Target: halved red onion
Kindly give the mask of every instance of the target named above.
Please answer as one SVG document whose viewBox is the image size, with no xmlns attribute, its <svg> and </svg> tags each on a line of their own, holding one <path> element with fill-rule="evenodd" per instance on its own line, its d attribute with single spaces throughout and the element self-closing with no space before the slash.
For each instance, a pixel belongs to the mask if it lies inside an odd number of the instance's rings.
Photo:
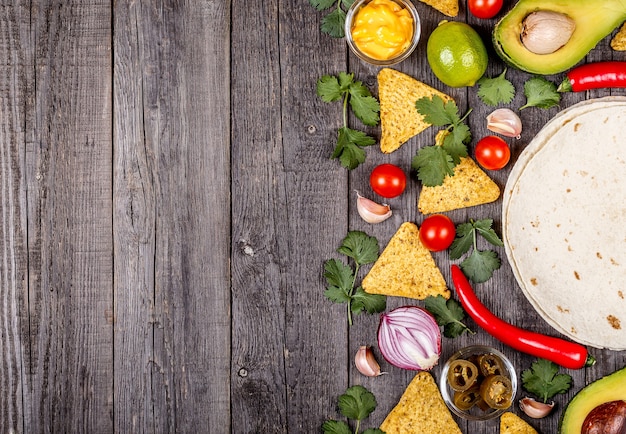
<svg viewBox="0 0 626 434">
<path fill-rule="evenodd" d="M 380 352 L 388 363 L 400 368 L 410 370 L 429 370 L 437 364 L 441 353 L 441 336 L 440 329 L 432 315 L 424 309 L 417 306 L 403 306 L 382 314 L 378 330 L 378 343 Z"/>
</svg>

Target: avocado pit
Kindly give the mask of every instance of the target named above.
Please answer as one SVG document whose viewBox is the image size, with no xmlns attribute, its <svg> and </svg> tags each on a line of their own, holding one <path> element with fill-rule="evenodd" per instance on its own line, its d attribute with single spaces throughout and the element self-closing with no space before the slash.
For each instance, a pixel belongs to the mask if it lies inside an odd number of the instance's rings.
<svg viewBox="0 0 626 434">
<path fill-rule="evenodd" d="M 583 423 L 582 427 L 581 434 L 626 434 L 626 401 L 621 400 L 617 400 L 604 403 L 596 407 L 588 414 Z"/>
<path fill-rule="evenodd" d="M 576 24 L 571 18 L 564 14 L 551 11 L 538 11 L 530 13 L 523 21 L 520 38 L 523 45 L 531 52 L 542 55 L 554 53 L 568 43 L 572 36 L 576 28 Z"/>
</svg>

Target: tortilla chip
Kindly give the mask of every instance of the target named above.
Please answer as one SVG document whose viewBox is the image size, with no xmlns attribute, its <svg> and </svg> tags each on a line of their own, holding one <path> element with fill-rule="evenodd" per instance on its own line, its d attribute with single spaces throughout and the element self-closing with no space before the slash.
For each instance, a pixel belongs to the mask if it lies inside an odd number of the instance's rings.
<svg viewBox="0 0 626 434">
<path fill-rule="evenodd" d="M 448 299 L 450 294 L 445 281 L 430 252 L 424 247 L 419 238 L 418 226 L 410 222 L 404 222 L 391 239 L 369 272 L 362 281 L 362 286 L 365 291 L 371 294 L 379 294 L 412 298 L 421 300 L 430 295 L 441 295 Z"/>
<path fill-rule="evenodd" d="M 442 185 L 430 187 L 423 185 L 418 201 L 418 210 L 424 214 L 439 213 L 493 202 L 499 198 L 500 190 L 497 184 L 469 157 L 464 157 L 454 169 L 455 176 L 446 176 Z"/>
<path fill-rule="evenodd" d="M 379 99 L 380 103 L 381 133 L 380 148 L 383 153 L 391 153 L 399 148 L 412 137 L 428 128 L 431 124 L 425 122 L 422 115 L 418 113 L 414 102 L 423 97 L 439 96 L 445 101 L 453 99 L 449 96 L 405 74 L 390 68 L 383 68 L 378 74 Z"/>
<path fill-rule="evenodd" d="M 509 412 L 506 412 L 502 414 L 500 422 L 500 434 L 539 434 L 536 430 L 522 419 L 513 413 Z"/>
<path fill-rule="evenodd" d="M 387 434 L 461 434 L 461 430 L 450 413 L 431 374 L 425 371 L 420 371 L 415 376 L 405 391 L 398 403 L 387 416 L 379 428 Z"/>
<path fill-rule="evenodd" d="M 451 17 L 456 17 L 459 11 L 459 7 L 458 0 L 419 0 L 422 2 L 434 8 L 444 14 Z"/>
<path fill-rule="evenodd" d="M 626 51 L 626 23 L 624 23 L 618 32 L 615 34 L 610 43 L 611 49 L 618 51 Z"/>
</svg>

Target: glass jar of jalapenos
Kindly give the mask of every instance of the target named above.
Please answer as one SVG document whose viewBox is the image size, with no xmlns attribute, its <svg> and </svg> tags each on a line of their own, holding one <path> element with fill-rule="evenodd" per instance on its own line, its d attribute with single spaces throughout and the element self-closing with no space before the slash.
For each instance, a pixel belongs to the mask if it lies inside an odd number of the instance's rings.
<svg viewBox="0 0 626 434">
<path fill-rule="evenodd" d="M 458 416 L 470 420 L 488 420 L 498 417 L 512 405 L 517 392 L 517 375 L 514 367 L 507 357 L 495 348 L 479 345 L 475 345 L 463 348 L 450 357 L 443 366 L 440 379 L 440 388 L 443 398 L 450 410 Z"/>
</svg>

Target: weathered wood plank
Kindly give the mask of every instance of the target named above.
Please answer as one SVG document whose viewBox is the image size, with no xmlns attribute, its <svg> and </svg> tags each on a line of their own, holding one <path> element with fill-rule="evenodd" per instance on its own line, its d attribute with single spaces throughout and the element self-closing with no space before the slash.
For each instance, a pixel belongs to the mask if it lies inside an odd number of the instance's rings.
<svg viewBox="0 0 626 434">
<path fill-rule="evenodd" d="M 115 383 L 116 413 L 115 427 L 120 432 L 227 432 L 230 424 L 229 392 L 230 342 L 229 288 L 230 222 L 229 30 L 230 8 L 227 1 L 163 4 L 157 1 L 138 3 L 117 2 L 115 10 L 115 199 L 115 271 L 116 362 Z"/>
<path fill-rule="evenodd" d="M 29 325 L 28 318 L 28 280 L 27 183 L 25 159 L 28 139 L 32 137 L 26 130 L 27 118 L 32 116 L 30 100 L 33 87 L 33 51 L 29 22 L 28 2 L 18 2 L 14 5 L 3 5 L 0 9 L 0 58 L 4 60 L 0 64 L 0 357 L 0 432 L 22 432 L 24 421 L 23 397 L 28 365 L 28 345 L 24 346 L 23 341 L 28 342 Z"/>
<path fill-rule="evenodd" d="M 28 196 L 28 308 L 30 337 L 22 342 L 30 357 L 25 366 L 27 381 L 24 388 L 24 432 L 111 432 L 113 355 L 112 326 L 112 251 L 111 198 L 112 148 L 111 133 L 112 111 L 111 17 L 110 2 L 31 2 L 30 18 L 33 40 L 35 78 L 32 113 L 25 127 L 33 137 L 26 154 Z"/>
</svg>

